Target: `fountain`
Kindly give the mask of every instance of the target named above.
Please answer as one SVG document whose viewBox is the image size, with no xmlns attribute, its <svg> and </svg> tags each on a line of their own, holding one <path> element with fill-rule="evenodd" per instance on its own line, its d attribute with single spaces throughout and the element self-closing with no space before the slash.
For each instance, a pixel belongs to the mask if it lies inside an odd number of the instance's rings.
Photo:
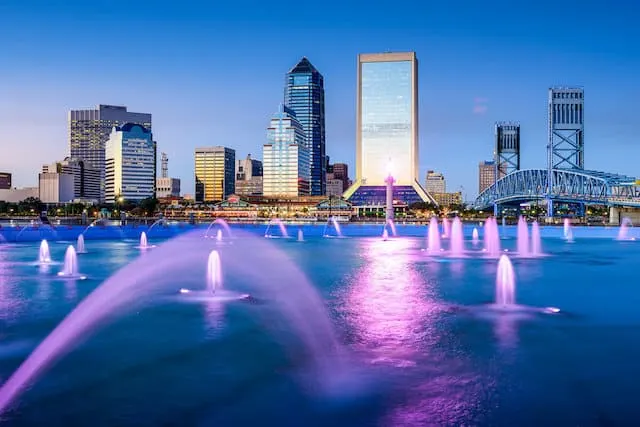
<svg viewBox="0 0 640 427">
<path fill-rule="evenodd" d="M 154 245 L 149 245 L 148 242 L 147 238 L 147 234 L 143 231 L 140 236 L 140 238 L 139 245 L 136 247 L 143 250 L 155 247 Z"/>
<path fill-rule="evenodd" d="M 462 224 L 460 218 L 456 216 L 453 220 L 451 231 L 450 255 L 454 257 L 461 257 L 464 253 L 464 238 Z"/>
<path fill-rule="evenodd" d="M 389 237 L 389 236 L 388 232 L 386 228 L 383 229 L 382 237 L 383 241 L 387 241 Z"/>
<path fill-rule="evenodd" d="M 384 230 L 386 231 L 388 226 L 391 231 L 390 235 L 394 237 L 398 236 L 397 235 L 397 232 L 395 223 L 393 219 L 387 219 L 385 223 Z"/>
<path fill-rule="evenodd" d="M 472 243 L 475 245 L 477 245 L 479 241 L 479 234 L 478 229 L 474 227 L 472 233 Z"/>
<path fill-rule="evenodd" d="M 533 256 L 538 256 L 542 255 L 541 241 L 540 230 L 538 222 L 534 221 L 532 225 L 531 236 L 531 251 Z"/>
<path fill-rule="evenodd" d="M 428 244 L 427 251 L 431 254 L 437 254 L 441 252 L 441 245 L 440 234 L 439 230 L 438 221 L 436 217 L 432 217 L 429 224 L 428 235 Z"/>
<path fill-rule="evenodd" d="M 445 216 L 442 221 L 443 232 L 442 237 L 445 238 L 449 238 L 451 230 L 450 229 L 450 225 L 449 221 Z"/>
<path fill-rule="evenodd" d="M 501 308 L 509 308 L 514 306 L 515 302 L 515 276 L 513 267 L 511 261 L 506 255 L 502 255 L 499 260 L 496 279 L 496 292 L 495 303 Z"/>
<path fill-rule="evenodd" d="M 52 260 L 50 254 L 49 246 L 47 240 L 43 239 L 40 246 L 39 253 L 39 262 L 42 264 L 48 264 L 52 262 Z"/>
<path fill-rule="evenodd" d="M 302 229 L 299 229 L 297 235 L 297 240 L 298 242 L 302 242 L 304 241 L 304 237 Z"/>
<path fill-rule="evenodd" d="M 211 251 L 208 259 L 207 266 L 207 274 L 206 278 L 208 287 L 211 294 L 215 294 L 217 289 L 221 288 L 222 282 L 221 266 L 220 257 L 217 251 Z"/>
<path fill-rule="evenodd" d="M 629 230 L 629 228 L 633 226 L 631 219 L 627 217 L 623 217 L 621 221 L 617 238 L 619 240 L 635 240 L 635 238 L 631 238 L 628 236 Z"/>
<path fill-rule="evenodd" d="M 161 218 L 157 220 L 148 228 L 147 233 L 149 235 L 150 235 L 153 228 L 158 224 L 165 224 L 166 222 L 167 221 L 163 218 Z"/>
<path fill-rule="evenodd" d="M 222 236 L 223 238 L 222 232 L 222 231 L 223 230 L 219 229 L 216 234 L 216 239 L 218 242 L 222 241 Z"/>
<path fill-rule="evenodd" d="M 221 247 L 222 258 L 233 280 L 231 284 L 240 289 L 250 289 L 257 300 L 270 301 L 254 313 L 260 317 L 268 333 L 275 336 L 274 342 L 288 343 L 292 334 L 295 338 L 296 354 L 300 354 L 306 375 L 298 378 L 312 382 L 310 388 L 326 393 L 338 392 L 354 380 L 346 374 L 352 371 L 344 357 L 344 351 L 336 338 L 331 321 L 320 296 L 303 272 L 284 252 L 264 239 L 257 238 L 250 233 L 239 230 L 240 239 L 234 244 Z M 211 255 L 207 245 L 198 244 L 201 238 L 198 231 L 180 235 L 120 269 L 84 298 L 78 304 L 33 351 L 9 377 L 4 377 L 0 392 L 0 414 L 4 414 L 19 395 L 43 374 L 57 360 L 118 315 L 139 310 L 153 300 L 152 296 L 168 294 L 177 281 L 198 281 L 198 276 L 193 274 Z M 266 322 L 274 316 L 284 320 L 281 322 Z"/>
<path fill-rule="evenodd" d="M 216 225 L 218 225 L 222 228 L 219 229 L 225 231 L 227 236 L 230 237 L 232 236 L 231 230 L 229 226 L 225 220 L 221 219 L 216 219 L 210 223 L 204 235 L 205 239 L 209 237 L 209 233 L 212 227 Z M 218 232 L 217 234 L 216 232 L 216 238 L 217 236 Z"/>
<path fill-rule="evenodd" d="M 285 238 L 289 238 L 289 236 L 285 225 L 281 219 L 275 218 L 277 219 L 272 219 L 268 224 L 267 228 L 265 232 L 265 237 L 270 238 L 279 238 L 277 237 Z M 270 230 L 272 225 L 276 225 L 279 227 L 281 234 L 280 236 L 277 236 L 270 233 Z"/>
<path fill-rule="evenodd" d="M 77 239 L 76 252 L 79 254 L 83 254 L 87 253 L 85 246 L 84 237 L 82 234 L 80 234 Z"/>
<path fill-rule="evenodd" d="M 76 252 L 73 246 L 69 245 L 67 249 L 65 254 L 63 270 L 57 274 L 58 276 L 66 278 L 83 280 L 87 278 L 78 272 L 78 264 Z"/>
<path fill-rule="evenodd" d="M 323 235 L 323 237 L 334 237 L 328 234 L 328 230 L 331 225 L 334 228 L 335 232 L 335 237 L 336 237 L 342 238 L 343 236 L 341 230 L 341 228 L 338 222 L 336 217 L 332 216 L 332 217 L 328 218 L 324 228 Z"/>
<path fill-rule="evenodd" d="M 571 224 L 569 218 L 565 218 L 564 221 L 564 239 L 568 242 L 573 242 L 573 234 Z"/>
<path fill-rule="evenodd" d="M 530 255 L 529 246 L 529 235 L 527 223 L 524 217 L 520 216 L 518 221 L 517 230 L 517 252 L 520 257 L 527 257 Z"/>
<path fill-rule="evenodd" d="M 484 250 L 489 256 L 494 257 L 498 256 L 501 251 L 500 244 L 500 240 L 498 228 L 497 221 L 494 217 L 490 217 L 485 221 L 484 230 L 484 240 L 485 246 Z"/>
</svg>

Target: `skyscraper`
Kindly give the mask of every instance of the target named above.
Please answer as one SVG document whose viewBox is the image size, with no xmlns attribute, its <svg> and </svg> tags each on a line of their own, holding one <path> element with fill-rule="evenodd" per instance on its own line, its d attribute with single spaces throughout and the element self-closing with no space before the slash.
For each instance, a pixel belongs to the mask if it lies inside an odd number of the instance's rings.
<svg viewBox="0 0 640 427">
<path fill-rule="evenodd" d="M 70 157 L 83 160 L 87 165 L 100 171 L 102 180 L 105 176 L 105 147 L 114 126 L 122 126 L 126 123 L 139 124 L 151 133 L 152 123 L 151 114 L 128 112 L 126 106 L 98 105 L 94 110 L 70 110 L 68 117 L 69 143 Z M 101 201 L 104 197 L 104 190 L 102 190 Z"/>
<path fill-rule="evenodd" d="M 496 179 L 496 163 L 493 161 L 484 161 L 479 163 L 479 193 L 481 193 L 495 183 Z"/>
<path fill-rule="evenodd" d="M 361 54 L 358 58 L 357 112 L 356 145 L 356 182 L 344 195 L 355 205 L 374 204 L 386 204 L 385 179 L 390 173 L 395 179 L 393 198 L 409 204 L 422 201 L 435 203 L 432 197 L 428 195 L 418 182 L 419 173 L 418 160 L 418 85 L 417 60 L 415 52 L 400 53 Z"/>
<path fill-rule="evenodd" d="M 68 174 L 73 175 L 73 200 L 79 200 L 96 201 L 100 200 L 102 186 L 101 173 L 99 169 L 87 165 L 83 160 L 70 158 L 65 158 L 64 160 L 48 165 L 43 165 L 42 169 L 42 173 L 49 173 Z"/>
<path fill-rule="evenodd" d="M 432 170 L 428 170 L 426 175 L 425 182 L 425 190 L 430 194 L 441 194 L 446 193 L 446 183 L 445 178 L 443 174 Z"/>
<path fill-rule="evenodd" d="M 195 148 L 195 201 L 200 202 L 221 201 L 226 199 L 230 195 L 235 193 L 235 150 L 227 147 L 219 146 L 211 147 Z"/>
<path fill-rule="evenodd" d="M 306 146 L 304 129 L 293 111 L 282 104 L 280 110 L 271 120 L 270 125 L 267 131 L 269 141 L 263 145 L 263 196 L 297 196 L 310 194 L 310 182 L 309 151 Z"/>
<path fill-rule="evenodd" d="M 140 125 L 131 123 L 127 123 L 122 126 L 114 126 L 106 144 L 105 155 L 105 202 L 110 203 L 118 202 L 120 197 L 128 201 L 138 202 L 147 198 L 155 197 L 156 171 L 156 145 L 153 139 L 151 131 Z"/>
<path fill-rule="evenodd" d="M 343 188 L 342 193 L 348 189 L 350 181 L 348 171 L 348 165 L 344 163 L 336 163 L 332 165 L 332 171 L 335 179 L 342 180 L 343 184 Z"/>
<path fill-rule="evenodd" d="M 236 182 L 236 194 L 241 195 L 262 195 L 263 179 L 263 165 L 261 161 L 251 158 L 250 154 L 244 159 L 240 159 L 236 160 L 235 176 Z"/>
<path fill-rule="evenodd" d="M 548 102 L 549 139 L 548 144 L 548 167 L 555 169 L 584 169 L 584 90 L 579 88 L 555 87 L 549 89 Z"/>
<path fill-rule="evenodd" d="M 495 126 L 495 160 L 497 168 L 497 178 L 499 179 L 510 173 L 514 172 L 520 169 L 520 125 L 516 123 L 502 122 L 498 122 Z"/>
<path fill-rule="evenodd" d="M 307 58 L 303 57 L 286 75 L 285 105 L 291 109 L 302 126 L 306 136 L 305 144 L 309 152 L 310 176 L 311 176 L 310 187 L 311 195 L 324 195 L 326 191 L 325 128 L 325 106 L 323 77 Z"/>
</svg>

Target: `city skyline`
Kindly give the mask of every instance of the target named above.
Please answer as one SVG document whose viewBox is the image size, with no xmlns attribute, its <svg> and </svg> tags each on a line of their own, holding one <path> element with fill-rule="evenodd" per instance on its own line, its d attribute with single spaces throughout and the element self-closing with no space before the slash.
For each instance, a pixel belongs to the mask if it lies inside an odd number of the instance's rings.
<svg viewBox="0 0 640 427">
<path fill-rule="evenodd" d="M 414 5 L 414 14 L 401 13 L 401 5 L 390 11 L 369 11 L 357 18 L 355 7 L 336 17 L 301 19 L 293 27 L 306 29 L 306 37 L 292 38 L 269 30 L 283 24 L 282 18 L 260 18 L 260 7 L 245 14 L 226 8 L 215 14 L 206 5 L 180 10 L 175 21 L 162 20 L 176 10 L 163 5 L 148 11 L 139 4 L 127 5 L 125 17 L 118 11 L 118 29 L 141 19 L 158 24 L 153 31 L 138 38 L 98 34 L 86 40 L 73 40 L 76 52 L 90 43 L 102 52 L 99 58 L 87 53 L 67 53 L 70 35 L 114 18 L 113 12 L 85 9 L 87 23 L 71 15 L 72 2 L 57 10 L 44 2 L 35 15 L 23 5 L 2 5 L 0 32 L 3 40 L 19 40 L 3 49 L 12 59 L 0 72 L 0 142 L 8 155 L 0 156 L 0 170 L 12 173 L 14 187 L 37 185 L 38 166 L 66 156 L 67 129 L 65 117 L 70 110 L 104 104 L 125 105 L 132 111 L 152 112 L 159 148 L 172 158 L 172 176 L 181 177 L 183 193 L 194 187 L 192 153 L 197 145 L 224 145 L 234 148 L 241 158 L 250 153 L 257 158 L 266 139 L 264 125 L 272 115 L 274 103 L 282 96 L 282 79 L 291 65 L 306 55 L 325 77 L 327 154 L 355 170 L 355 104 L 357 53 L 415 50 L 420 60 L 420 177 L 430 168 L 446 174 L 452 192 L 463 185 L 470 200 L 476 195 L 478 162 L 492 157 L 495 121 L 518 121 L 521 125 L 521 169 L 546 166 L 547 120 L 547 91 L 551 86 L 584 86 L 586 99 L 584 167 L 639 176 L 632 106 L 640 87 L 634 76 L 640 61 L 626 46 L 640 31 L 632 24 L 628 8 L 607 9 L 607 20 L 600 19 L 604 11 L 590 4 L 574 8 L 569 4 L 555 5 L 554 14 L 571 13 L 572 18 L 591 29 L 586 33 L 560 27 L 552 37 L 540 37 L 549 22 L 550 1 L 527 8 L 528 23 L 503 18 L 499 27 L 489 23 L 512 14 L 513 8 L 500 8 L 500 2 L 489 8 L 472 5 L 453 9 L 440 5 Z M 116 58 L 129 55 L 137 60 L 124 69 Z M 251 82 L 249 71 L 259 63 L 260 77 Z M 242 82 L 242 90 L 230 82 Z"/>
</svg>

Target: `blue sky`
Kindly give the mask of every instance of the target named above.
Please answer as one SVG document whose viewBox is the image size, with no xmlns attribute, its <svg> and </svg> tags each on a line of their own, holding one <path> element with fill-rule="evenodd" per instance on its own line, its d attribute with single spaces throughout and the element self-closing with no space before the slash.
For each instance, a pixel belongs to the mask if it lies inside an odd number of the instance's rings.
<svg viewBox="0 0 640 427">
<path fill-rule="evenodd" d="M 356 57 L 358 53 L 416 50 L 419 61 L 421 182 L 427 168 L 444 172 L 449 190 L 464 189 L 468 199 L 477 193 L 477 163 L 492 156 L 494 121 L 517 120 L 522 126 L 522 168 L 545 166 L 547 88 L 556 85 L 576 85 L 585 87 L 585 167 L 640 176 L 640 142 L 636 131 L 637 101 L 640 97 L 640 7 L 636 2 L 564 1 L 393 1 L 313 2 L 191 1 L 173 2 L 149 1 L 5 1 L 0 4 L 0 170 L 13 172 L 15 186 L 36 185 L 39 167 L 67 155 L 67 110 L 108 103 L 128 106 L 131 111 L 153 113 L 154 138 L 169 157 L 170 175 L 182 178 L 183 193 L 193 193 L 193 150 L 196 146 L 223 145 L 235 148 L 238 158 L 250 153 L 259 159 L 269 120 L 282 100 L 284 73 L 305 55 L 325 76 L 327 151 L 333 161 L 346 161 L 354 169 Z"/>
</svg>

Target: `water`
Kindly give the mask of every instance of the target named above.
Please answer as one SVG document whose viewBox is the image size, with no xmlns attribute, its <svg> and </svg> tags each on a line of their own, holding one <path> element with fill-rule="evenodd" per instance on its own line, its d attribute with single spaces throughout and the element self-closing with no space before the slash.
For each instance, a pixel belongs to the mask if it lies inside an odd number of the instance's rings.
<svg viewBox="0 0 640 427">
<path fill-rule="evenodd" d="M 220 257 L 218 252 L 214 250 L 215 251 L 211 251 L 207 263 L 207 286 L 211 293 L 211 294 L 215 294 L 218 289 L 222 287 L 222 277 Z"/>
<path fill-rule="evenodd" d="M 499 260 L 496 276 L 496 288 L 495 303 L 502 307 L 507 307 L 515 305 L 515 276 L 513 266 L 508 256 L 502 255 Z"/>
<path fill-rule="evenodd" d="M 539 256 L 543 254 L 542 249 L 540 230 L 538 222 L 534 221 L 532 225 L 531 236 L 531 251 L 533 256 Z"/>
<path fill-rule="evenodd" d="M 479 234 L 478 229 L 474 227 L 472 233 L 472 242 L 475 246 L 479 241 Z"/>
<path fill-rule="evenodd" d="M 529 233 L 527 223 L 524 217 L 520 216 L 518 221 L 517 228 L 517 251 L 519 256 L 523 257 L 527 257 L 530 255 L 529 244 Z"/>
<path fill-rule="evenodd" d="M 225 220 L 221 219 L 216 219 L 210 223 L 205 232 L 204 235 L 205 238 L 209 238 L 209 234 L 212 228 L 217 227 L 219 227 L 217 232 L 216 230 L 216 239 L 218 235 L 218 231 L 224 231 L 228 237 L 232 237 L 232 232 L 230 228 L 230 227 Z"/>
<path fill-rule="evenodd" d="M 397 231 L 395 223 L 393 220 L 394 219 L 387 219 L 385 223 L 384 230 L 385 231 L 387 231 L 387 235 L 389 235 L 387 228 L 388 226 L 391 231 L 390 235 L 391 235 L 394 237 L 398 236 L 397 235 Z"/>
<path fill-rule="evenodd" d="M 84 238 L 84 234 L 80 234 L 77 239 L 76 252 L 80 254 L 88 253 L 87 252 L 85 246 Z"/>
<path fill-rule="evenodd" d="M 487 255 L 491 257 L 497 257 L 501 252 L 501 248 L 499 232 L 497 222 L 494 217 L 490 217 L 485 221 L 484 230 L 484 240 L 485 246 L 484 248 Z"/>
<path fill-rule="evenodd" d="M 12 398 L 2 421 L 3 425 L 60 427 L 72 425 L 111 426 L 195 425 L 200 426 L 301 425 L 309 426 L 516 425 L 634 425 L 640 414 L 637 406 L 640 348 L 636 325 L 640 324 L 637 261 L 640 257 L 640 245 L 617 241 L 618 228 L 575 227 L 576 243 L 568 245 L 562 240 L 563 226 L 539 226 L 545 257 L 512 258 L 515 273 L 513 306 L 496 311 L 498 259 L 485 259 L 482 249 L 471 244 L 473 226 L 463 226 L 466 259 L 424 257 L 424 227 L 397 224 L 400 237 L 381 242 L 379 225 L 343 224 L 344 239 L 323 239 L 323 224 L 298 226 L 305 234 L 305 246 L 280 239 L 263 239 L 264 225 L 233 226 L 238 235 L 229 246 L 202 237 L 206 227 L 194 229 L 195 236 L 182 235 L 169 243 L 159 235 L 178 227 L 155 228 L 153 241 L 158 247 L 143 254 L 128 242 L 103 239 L 95 229 L 85 235 L 92 255 L 80 257 L 80 270 L 92 278 L 74 287 L 74 281 L 56 277 L 57 270 L 43 273 L 32 265 L 41 241 L 0 244 L 0 383 L 5 383 L 49 333 L 58 330 L 45 348 L 66 339 L 68 344 L 50 358 Z M 315 349 L 332 364 L 336 353 L 321 351 L 337 341 L 347 354 L 346 389 L 342 394 L 317 385 L 313 379 L 326 377 Z M 212 296 L 207 279 L 208 259 L 213 249 L 219 253 L 223 283 Z M 502 249 L 517 252 L 517 226 L 500 229 Z M 250 299 L 223 302 L 215 299 L 226 291 L 251 293 Z M 68 245 L 49 240 L 52 259 L 62 260 Z M 81 316 L 91 322 L 80 331 L 65 329 Z M 201 299 L 177 294 L 181 287 L 200 290 Z M 563 310 L 551 316 L 533 309 L 553 305 Z M 312 340 L 324 336 L 326 322 L 334 341 Z M 131 230 L 127 236 L 137 240 L 140 230 Z"/>
<path fill-rule="evenodd" d="M 432 217 L 430 220 L 428 232 L 428 245 L 427 249 L 430 254 L 439 254 L 441 250 L 441 240 L 439 228 L 438 221 L 436 217 Z"/>
<path fill-rule="evenodd" d="M 41 264 L 45 264 L 53 262 L 52 261 L 49 246 L 47 240 L 43 239 L 41 242 L 39 250 L 39 257 L 38 259 Z"/>
<path fill-rule="evenodd" d="M 338 222 L 336 217 L 330 217 L 327 221 L 324 228 L 323 235 L 325 237 L 332 237 L 329 233 L 329 228 L 333 228 L 335 233 L 335 237 L 343 237 L 343 236 L 339 222 Z"/>
<path fill-rule="evenodd" d="M 58 276 L 69 278 L 78 278 L 82 279 L 87 278 L 78 272 L 78 262 L 77 255 L 75 249 L 72 245 L 69 245 L 66 250 L 64 260 L 63 270 L 58 273 Z"/>
<path fill-rule="evenodd" d="M 139 247 L 139 248 L 144 249 L 148 248 L 149 245 L 148 244 L 147 236 L 145 232 L 142 232 L 140 236 Z"/>
<path fill-rule="evenodd" d="M 273 238 L 278 237 L 285 238 L 289 238 L 289 235 L 286 226 L 282 220 L 280 219 L 272 219 L 269 223 L 265 232 L 264 236 L 268 238 Z M 270 232 L 273 225 L 277 225 L 280 231 L 280 235 L 274 235 L 274 234 Z"/>
<path fill-rule="evenodd" d="M 303 242 L 304 240 L 304 234 L 302 230 L 303 229 L 299 229 L 297 233 L 297 241 L 299 242 Z M 322 235 L 326 237 L 326 234 L 322 233 L 324 234 Z"/>
<path fill-rule="evenodd" d="M 462 224 L 460 218 L 456 216 L 453 221 L 451 229 L 450 255 L 454 257 L 459 257 L 463 255 L 465 251 L 464 246 L 464 238 Z"/>
<path fill-rule="evenodd" d="M 385 241 L 389 239 L 389 234 L 386 228 L 384 228 L 382 234 L 382 239 Z"/>
<path fill-rule="evenodd" d="M 218 242 L 222 241 L 223 236 L 222 232 L 223 231 L 219 229 L 216 233 L 216 239 Z"/>
<path fill-rule="evenodd" d="M 634 239 L 629 236 L 629 229 L 633 226 L 632 221 L 627 217 L 623 217 L 620 225 L 617 239 L 620 240 L 630 240 Z"/>
<path fill-rule="evenodd" d="M 573 242 L 573 233 L 571 225 L 569 218 L 565 218 L 563 222 L 563 235 L 565 240 L 569 242 Z"/>
</svg>

